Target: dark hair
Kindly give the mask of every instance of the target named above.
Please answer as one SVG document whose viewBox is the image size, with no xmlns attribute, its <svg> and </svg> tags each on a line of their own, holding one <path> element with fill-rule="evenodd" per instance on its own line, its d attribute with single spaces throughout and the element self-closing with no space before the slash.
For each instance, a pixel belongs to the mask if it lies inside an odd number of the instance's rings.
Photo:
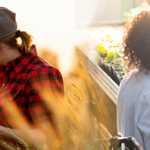
<svg viewBox="0 0 150 150">
<path fill-rule="evenodd" d="M 140 67 L 141 70 L 145 69 L 150 70 L 150 10 L 142 10 L 139 14 L 132 19 L 127 22 L 125 27 L 125 31 L 123 39 L 124 53 L 124 58 L 127 62 L 128 68 L 131 69 Z"/>
<path fill-rule="evenodd" d="M 32 43 L 33 39 L 33 36 L 24 31 L 19 31 L 19 35 L 16 36 L 16 33 L 15 33 L 12 35 L 8 37 L 1 40 L 0 41 L 1 42 L 11 47 L 12 48 L 16 48 L 22 53 L 31 54 L 32 52 L 30 51 L 30 47 Z M 19 36 L 21 40 L 21 44 L 18 43 L 17 39 Z"/>
</svg>

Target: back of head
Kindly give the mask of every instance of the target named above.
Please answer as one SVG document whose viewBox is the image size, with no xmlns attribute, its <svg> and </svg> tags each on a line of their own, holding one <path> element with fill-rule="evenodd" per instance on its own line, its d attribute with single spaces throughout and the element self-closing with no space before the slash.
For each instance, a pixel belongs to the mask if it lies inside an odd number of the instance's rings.
<svg viewBox="0 0 150 150">
<path fill-rule="evenodd" d="M 24 31 L 17 30 L 16 14 L 10 10 L 4 7 L 0 7 L 0 42 L 5 44 L 11 47 L 12 48 L 17 48 L 21 53 L 25 53 L 29 54 L 31 53 L 29 48 L 30 48 L 32 41 L 33 37 L 26 32 Z M 19 36 L 21 40 L 21 44 L 18 43 L 17 39 Z"/>
<path fill-rule="evenodd" d="M 140 7 L 141 10 L 139 14 L 135 16 L 126 23 L 124 37 L 123 36 L 124 54 L 124 58 L 128 63 L 128 68 L 132 69 L 133 68 L 140 68 L 141 70 L 146 69 L 146 70 L 150 70 L 150 8 L 148 4 L 143 4 Z"/>
</svg>

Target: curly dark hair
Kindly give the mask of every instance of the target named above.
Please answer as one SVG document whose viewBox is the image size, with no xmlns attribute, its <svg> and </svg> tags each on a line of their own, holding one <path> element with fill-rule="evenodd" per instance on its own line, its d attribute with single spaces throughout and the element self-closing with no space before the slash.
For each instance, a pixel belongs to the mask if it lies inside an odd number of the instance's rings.
<svg viewBox="0 0 150 150">
<path fill-rule="evenodd" d="M 126 23 L 125 27 L 125 31 L 123 39 L 124 53 L 124 58 L 126 62 L 127 60 L 127 65 L 129 69 L 138 68 L 141 70 L 145 69 L 150 70 L 150 10 L 142 10 L 139 14 L 132 19 Z"/>
</svg>

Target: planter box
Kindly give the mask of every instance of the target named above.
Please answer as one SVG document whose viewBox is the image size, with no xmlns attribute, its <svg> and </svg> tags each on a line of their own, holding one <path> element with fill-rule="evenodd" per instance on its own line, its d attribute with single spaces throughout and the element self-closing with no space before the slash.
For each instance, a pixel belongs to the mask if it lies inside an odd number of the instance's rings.
<svg viewBox="0 0 150 150">
<path fill-rule="evenodd" d="M 117 125 L 117 100 L 118 86 L 103 70 L 98 66 L 93 63 L 78 47 L 76 47 L 76 51 L 78 55 L 80 61 L 82 60 L 83 63 L 85 67 L 87 67 L 88 70 L 90 75 L 97 84 L 98 88 L 99 88 L 99 92 L 101 96 L 99 98 L 98 96 L 99 106 L 104 106 L 100 108 L 103 114 L 102 119 L 102 123 L 108 130 L 110 132 L 112 136 L 115 136 L 118 130 Z"/>
<path fill-rule="evenodd" d="M 100 59 L 99 66 L 112 80 L 119 86 L 120 82 L 121 81 L 123 76 L 124 76 L 123 69 L 121 68 L 115 67 L 113 63 L 111 62 L 104 62 L 103 56 L 102 58 L 100 55 Z"/>
<path fill-rule="evenodd" d="M 92 50 L 88 51 L 89 50 L 85 51 L 86 56 L 96 65 L 102 69 L 119 87 L 120 82 L 124 76 L 125 75 L 122 68 L 116 67 L 112 61 L 110 62 L 106 62 L 104 61 L 106 57 L 105 55 L 105 57 L 100 54 L 102 53 L 98 53 L 96 50 Z"/>
</svg>

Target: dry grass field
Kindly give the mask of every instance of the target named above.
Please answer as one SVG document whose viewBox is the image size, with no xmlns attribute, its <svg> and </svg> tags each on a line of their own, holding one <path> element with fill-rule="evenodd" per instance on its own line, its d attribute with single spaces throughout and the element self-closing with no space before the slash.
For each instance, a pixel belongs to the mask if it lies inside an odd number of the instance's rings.
<svg viewBox="0 0 150 150">
<path fill-rule="evenodd" d="M 5 107 L 7 108 L 8 112 L 14 120 L 15 124 L 15 127 L 19 128 L 22 133 L 23 137 L 22 139 L 18 138 L 11 134 L 9 135 L 14 136 L 14 140 L 16 144 L 15 146 L 9 145 L 11 144 L 2 138 L 1 137 L 1 142 L 2 146 L 9 150 L 34 149 L 28 147 L 33 147 L 39 150 L 99 150 L 108 149 L 108 139 L 112 136 L 101 122 L 102 119 L 100 114 L 101 110 L 101 106 L 98 102 L 99 93 L 98 89 L 96 85 L 89 75 L 87 68 L 82 65 L 82 60 L 80 60 L 76 57 L 74 60 L 74 66 L 73 68 L 64 79 L 65 95 L 64 97 L 56 97 L 47 89 L 43 87 L 39 92 L 43 98 L 46 104 L 50 106 L 54 114 L 55 119 L 58 124 L 58 129 L 57 134 L 54 130 L 52 126 L 49 122 L 45 122 L 36 125 L 39 130 L 38 134 L 30 131 L 31 127 L 28 123 L 24 121 L 22 116 L 14 105 L 10 102 L 6 103 Z M 51 63 L 57 64 L 57 60 L 56 57 L 47 57 L 50 52 L 44 52 L 45 55 L 41 56 Z M 22 147 L 18 146 L 21 145 Z"/>
</svg>

